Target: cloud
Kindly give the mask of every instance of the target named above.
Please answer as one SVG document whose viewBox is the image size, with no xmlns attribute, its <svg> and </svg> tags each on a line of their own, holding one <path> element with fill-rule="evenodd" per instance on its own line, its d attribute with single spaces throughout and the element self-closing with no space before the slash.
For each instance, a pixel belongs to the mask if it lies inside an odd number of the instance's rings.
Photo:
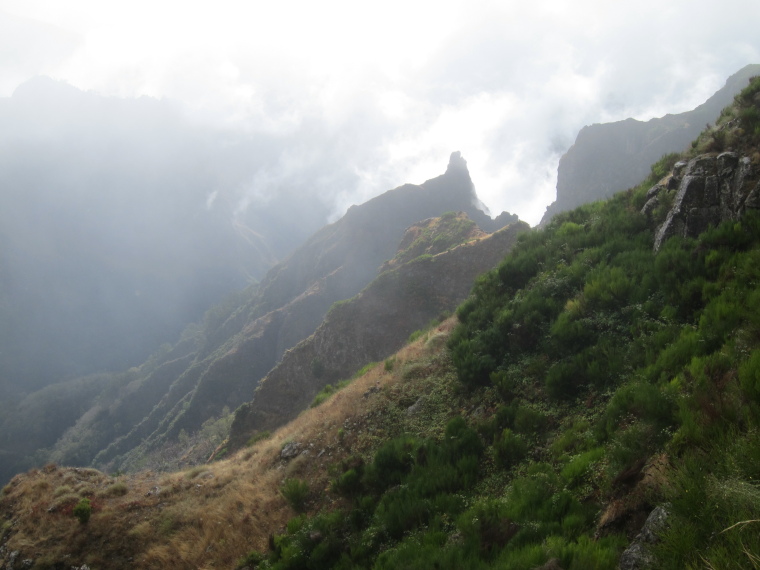
<svg viewBox="0 0 760 570">
<path fill-rule="evenodd" d="M 0 10 L 0 71 L 0 94 L 10 94 L 16 86 L 33 75 L 52 72 L 69 58 L 80 42 L 79 36 L 55 26 L 30 19 L 16 16 Z"/>
<path fill-rule="evenodd" d="M 451 151 L 460 150 L 467 160 L 479 194 L 494 213 L 506 209 L 535 224 L 553 198 L 557 161 L 583 125 L 632 117 L 644 119 L 694 108 L 722 85 L 726 77 L 748 63 L 760 61 L 755 22 L 760 21 L 760 4 L 751 0 L 731 0 L 722 4 L 645 0 L 632 4 L 582 0 L 572 3 L 544 0 L 526 3 L 391 0 L 373 5 L 346 1 L 241 3 L 228 0 L 206 5 L 138 0 L 115 8 L 99 1 L 6 0 L 8 12 L 67 30 L 79 40 L 56 56 L 43 49 L 40 57 L 22 56 L 13 64 L 30 73 L 45 72 L 83 88 L 113 95 L 165 97 L 182 103 L 186 116 L 201 124 L 222 126 L 270 144 L 262 170 L 237 186 L 240 209 L 271 198 L 270 194 L 302 192 L 317 197 L 335 217 L 347 207 L 404 182 L 421 182 L 442 172 Z"/>
</svg>

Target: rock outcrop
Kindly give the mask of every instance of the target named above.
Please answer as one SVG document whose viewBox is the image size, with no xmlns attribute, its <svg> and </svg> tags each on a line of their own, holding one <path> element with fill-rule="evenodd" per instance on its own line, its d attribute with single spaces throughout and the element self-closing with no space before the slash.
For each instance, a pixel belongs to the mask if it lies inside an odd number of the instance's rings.
<svg viewBox="0 0 760 570">
<path fill-rule="evenodd" d="M 729 78 L 724 86 L 704 103 L 692 111 L 678 114 L 671 114 L 644 122 L 633 119 L 584 127 L 579 133 L 574 144 L 559 160 L 556 201 L 549 206 L 541 221 L 541 227 L 549 222 L 553 216 L 586 203 L 610 197 L 614 194 L 638 184 L 649 174 L 651 165 L 665 154 L 684 151 L 703 129 L 706 123 L 714 122 L 723 108 L 731 103 L 734 96 L 746 86 L 749 78 L 760 74 L 760 64 L 747 66 Z"/>
<path fill-rule="evenodd" d="M 653 249 L 658 250 L 664 241 L 671 236 L 695 237 L 708 228 L 728 220 L 739 220 L 747 210 L 760 209 L 760 182 L 756 171 L 749 157 L 741 157 L 735 152 L 725 152 L 718 155 L 700 155 L 686 163 L 681 161 L 675 165 L 672 175 L 662 184 L 658 184 L 648 192 L 648 199 L 642 211 L 646 214 L 656 207 L 667 190 L 677 188 L 673 203 L 663 224 L 658 228 Z"/>
</svg>

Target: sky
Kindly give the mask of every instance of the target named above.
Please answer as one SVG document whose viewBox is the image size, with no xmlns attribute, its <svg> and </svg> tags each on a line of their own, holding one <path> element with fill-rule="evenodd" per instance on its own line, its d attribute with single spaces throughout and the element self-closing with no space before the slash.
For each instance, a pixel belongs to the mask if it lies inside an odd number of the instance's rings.
<svg viewBox="0 0 760 570">
<path fill-rule="evenodd" d="M 727 77 L 749 63 L 760 63 L 760 3 L 755 0 L 694 1 L 679 0 L 624 2 L 606 0 L 462 1 L 387 0 L 380 2 L 309 0 L 187 2 L 159 0 L 112 2 L 84 0 L 0 0 L 0 97 L 9 97 L 18 85 L 39 73 L 103 95 L 128 98 L 146 96 L 165 100 L 178 107 L 187 121 L 272 140 L 268 153 L 276 156 L 239 188 L 239 208 L 268 199 L 287 183 L 322 195 L 336 218 L 350 206 L 406 182 L 418 183 L 443 173 L 451 151 L 462 151 L 479 195 L 494 215 L 507 209 L 534 226 L 554 199 L 558 161 L 584 125 L 633 117 L 642 120 L 693 109 L 723 85 Z"/>
</svg>

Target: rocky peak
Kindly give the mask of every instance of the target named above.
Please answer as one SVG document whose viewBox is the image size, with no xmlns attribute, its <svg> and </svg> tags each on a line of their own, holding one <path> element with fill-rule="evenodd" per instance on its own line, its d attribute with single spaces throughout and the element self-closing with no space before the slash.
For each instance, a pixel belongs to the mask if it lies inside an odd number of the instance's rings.
<svg viewBox="0 0 760 570">
<path fill-rule="evenodd" d="M 469 178 L 469 173 L 466 160 L 462 156 L 460 151 L 456 151 L 451 153 L 447 169 L 445 174 L 458 173 L 465 173 Z"/>
</svg>

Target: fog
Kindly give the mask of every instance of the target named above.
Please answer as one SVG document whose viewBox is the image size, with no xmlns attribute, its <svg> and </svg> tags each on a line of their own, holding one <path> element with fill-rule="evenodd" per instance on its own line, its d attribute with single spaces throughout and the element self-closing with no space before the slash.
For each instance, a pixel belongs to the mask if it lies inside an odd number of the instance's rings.
<svg viewBox="0 0 760 570">
<path fill-rule="evenodd" d="M 642 120 L 693 108 L 717 90 L 731 73 L 760 59 L 756 22 L 760 21 L 760 4 L 753 1 L 701 2 L 644 0 L 633 5 L 603 2 L 386 2 L 370 5 L 344 1 L 244 3 L 226 0 L 206 5 L 138 0 L 122 5 L 82 0 L 0 0 L 0 314 L 4 318 L 0 378 L 5 386 L 33 378 L 37 385 L 97 369 L 134 365 L 158 343 L 169 341 L 224 293 L 250 284 L 322 224 L 339 218 L 348 208 L 405 182 L 419 183 L 442 173 L 452 150 L 462 151 L 482 202 L 495 214 L 506 210 L 535 225 L 555 196 L 557 162 L 583 125 L 634 117 Z"/>
<path fill-rule="evenodd" d="M 557 160 L 583 125 L 632 117 L 643 119 L 691 109 L 717 90 L 731 73 L 759 59 L 756 29 L 760 5 L 750 0 L 732 0 L 723 3 L 675 1 L 664 4 L 650 0 L 624 5 L 588 0 L 571 3 L 544 1 L 527 3 L 390 1 L 371 5 L 331 0 L 317 4 L 298 1 L 244 4 L 227 0 L 202 7 L 178 2 L 132 2 L 118 7 L 92 1 L 2 0 L 4 27 L 23 21 L 24 34 L 3 35 L 6 77 L 0 84 L 6 95 L 32 74 L 46 74 L 86 90 L 124 97 L 145 95 L 175 101 L 189 119 L 242 132 L 275 136 L 267 151 L 278 157 L 249 179 L 251 195 L 240 204 L 278 192 L 280 186 L 304 181 L 330 205 L 333 219 L 352 204 L 406 181 L 420 182 L 438 173 L 451 150 L 460 150 L 467 159 L 481 198 L 493 211 L 510 210 L 535 225 L 553 198 Z"/>
<path fill-rule="evenodd" d="M 0 99 L 0 265 L 0 309 L 3 319 L 0 364 L 1 383 L 30 388 L 101 369 L 119 369 L 138 364 L 163 342 L 174 341 L 184 325 L 197 319 L 225 294 L 255 282 L 276 262 L 326 221 L 329 211 L 319 198 L 282 175 L 279 181 L 269 180 L 279 191 L 259 200 L 249 185 L 269 172 L 277 174 L 281 158 L 270 151 L 279 142 L 270 135 L 247 136 L 188 124 L 172 105 L 151 98 L 117 99 L 83 92 L 67 84 L 47 78 L 35 78 L 19 86 L 11 98 Z"/>
</svg>

